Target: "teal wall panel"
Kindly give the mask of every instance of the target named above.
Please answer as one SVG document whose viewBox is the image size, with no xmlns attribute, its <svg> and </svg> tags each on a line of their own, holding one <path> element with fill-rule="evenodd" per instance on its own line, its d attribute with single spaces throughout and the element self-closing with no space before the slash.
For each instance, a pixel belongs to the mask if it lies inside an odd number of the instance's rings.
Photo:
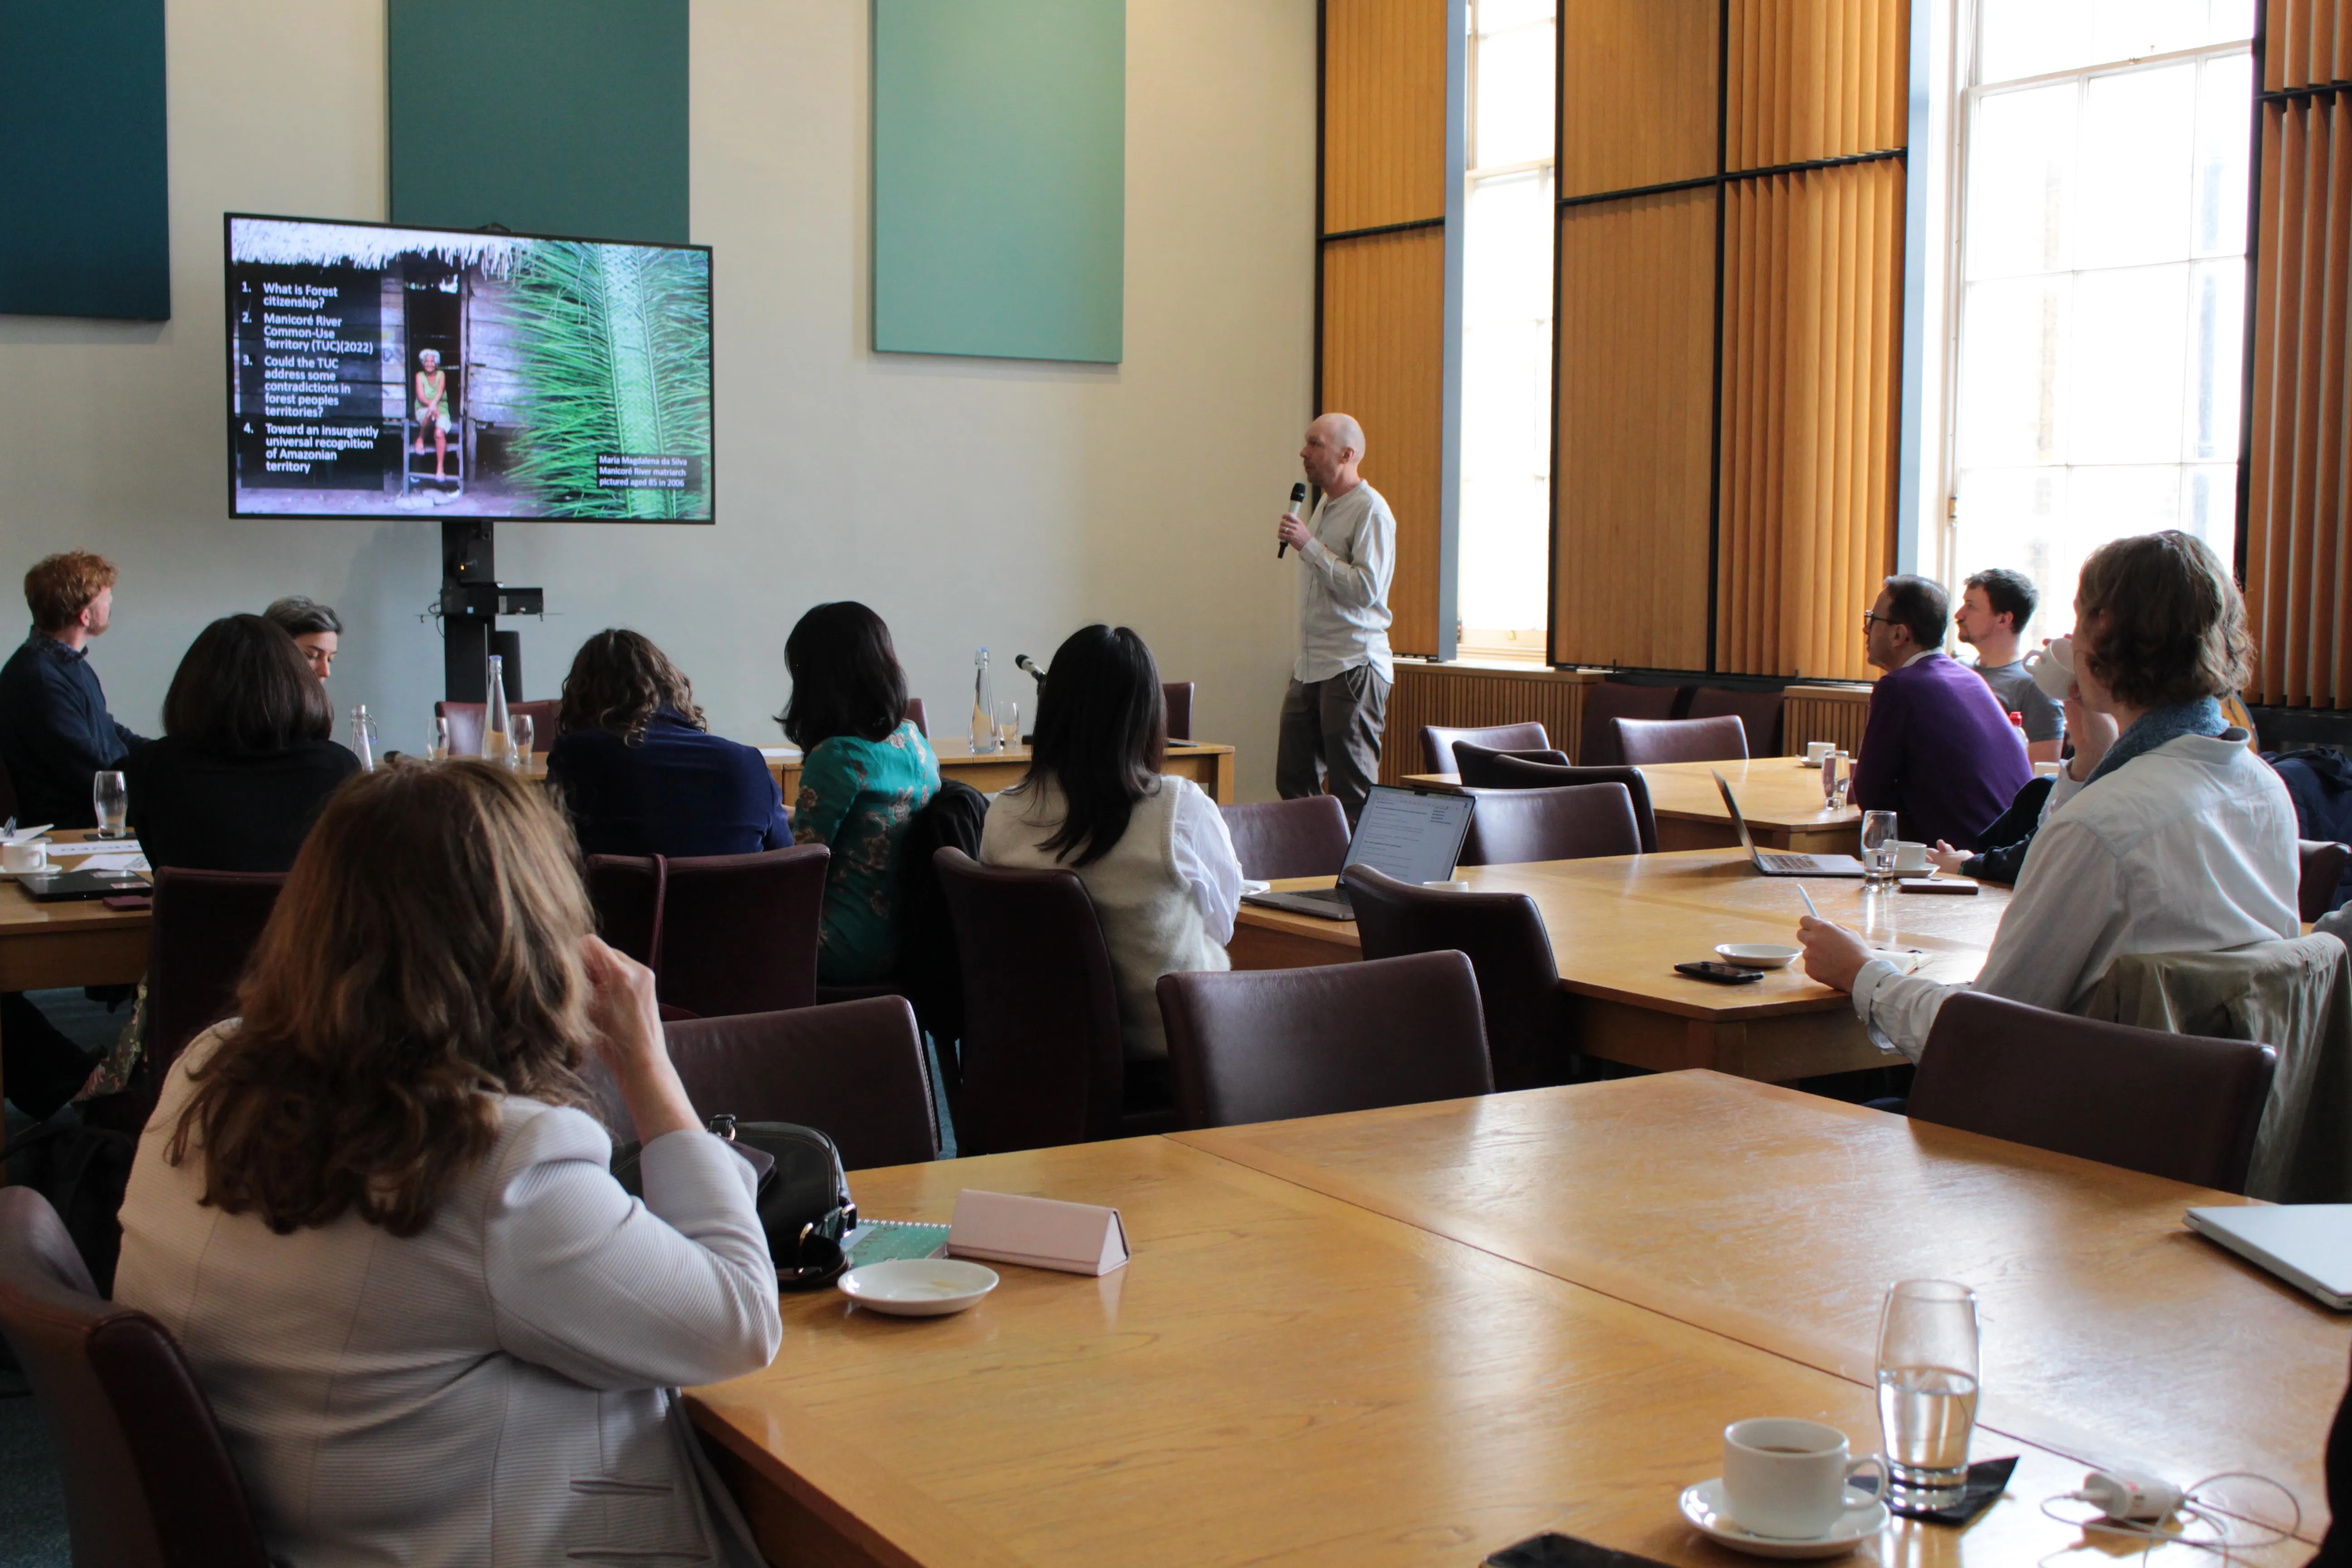
<svg viewBox="0 0 2352 1568">
<path fill-rule="evenodd" d="M 1126 0 L 873 0 L 874 346 L 880 351 L 1114 363 L 1122 357 Z"/>
<path fill-rule="evenodd" d="M 390 216 L 396 223 L 471 228 L 497 223 L 518 232 L 670 243 L 688 241 L 688 0 L 389 0 Z"/>
<path fill-rule="evenodd" d="M 171 316 L 163 0 L 0 0 L 0 313 L 163 320 Z"/>
</svg>

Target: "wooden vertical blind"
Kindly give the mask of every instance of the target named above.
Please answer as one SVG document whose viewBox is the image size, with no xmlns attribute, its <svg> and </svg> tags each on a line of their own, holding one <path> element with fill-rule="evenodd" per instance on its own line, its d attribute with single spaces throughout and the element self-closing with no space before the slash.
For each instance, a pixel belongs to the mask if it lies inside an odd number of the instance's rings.
<svg viewBox="0 0 2352 1568">
<path fill-rule="evenodd" d="M 1731 0 L 1728 9 L 1725 162 L 1731 170 L 1764 168 L 1904 146 L 1907 134 L 1908 5 L 1875 0 Z"/>
<path fill-rule="evenodd" d="M 2352 98 L 2328 85 L 2352 79 L 2352 5 L 2343 0 L 2271 0 L 2266 17 L 2260 161 L 2243 545 L 2245 590 L 2258 656 L 2253 701 L 2339 709 L 2352 707 L 2352 615 L 2344 605 L 2352 585 L 2352 363 L 2347 363 L 2347 334 L 2352 331 Z"/>
<path fill-rule="evenodd" d="M 1444 130 L 1446 46 L 1444 0 L 1324 0 L 1322 233 L 1329 234 L 1441 217 L 1445 212 Z"/>
<path fill-rule="evenodd" d="M 1715 68 L 1722 0 L 1559 0 L 1558 17 L 1560 44 L 1559 194 L 1565 198 L 1711 176 L 1717 168 Z"/>
</svg>

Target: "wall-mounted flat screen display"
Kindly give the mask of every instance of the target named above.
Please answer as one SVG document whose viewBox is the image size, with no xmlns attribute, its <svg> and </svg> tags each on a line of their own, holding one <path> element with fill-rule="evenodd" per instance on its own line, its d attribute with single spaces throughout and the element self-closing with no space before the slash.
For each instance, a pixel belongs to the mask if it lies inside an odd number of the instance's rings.
<svg viewBox="0 0 2352 1568">
<path fill-rule="evenodd" d="M 711 254 L 709 248 L 231 215 L 226 216 L 229 511 L 236 517 L 472 517 L 504 520 L 710 522 L 714 519 Z"/>
</svg>

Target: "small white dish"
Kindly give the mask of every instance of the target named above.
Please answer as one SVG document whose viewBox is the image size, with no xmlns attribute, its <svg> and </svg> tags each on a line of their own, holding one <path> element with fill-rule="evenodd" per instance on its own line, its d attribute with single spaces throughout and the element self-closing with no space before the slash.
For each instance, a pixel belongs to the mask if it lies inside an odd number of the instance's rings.
<svg viewBox="0 0 2352 1568">
<path fill-rule="evenodd" d="M 860 1307 L 889 1315 L 921 1317 L 949 1315 L 974 1305 L 999 1284 L 999 1275 L 980 1264 L 948 1258 L 887 1260 L 848 1271 L 837 1282 L 838 1289 Z"/>
<path fill-rule="evenodd" d="M 1745 967 L 1766 970 L 1785 968 L 1800 954 L 1801 949 L 1790 945 L 1768 943 L 1728 942 L 1717 944 L 1713 951 L 1727 962 Z"/>
<path fill-rule="evenodd" d="M 1685 1489 L 1678 1499 L 1679 1510 L 1687 1522 L 1716 1542 L 1748 1554 L 1783 1560 L 1818 1559 L 1847 1554 L 1885 1528 L 1890 1517 L 1884 1503 L 1855 1489 L 1846 1489 L 1847 1510 L 1823 1536 L 1797 1539 L 1766 1537 L 1746 1531 L 1728 1516 L 1722 1480 L 1717 1477 Z"/>
</svg>

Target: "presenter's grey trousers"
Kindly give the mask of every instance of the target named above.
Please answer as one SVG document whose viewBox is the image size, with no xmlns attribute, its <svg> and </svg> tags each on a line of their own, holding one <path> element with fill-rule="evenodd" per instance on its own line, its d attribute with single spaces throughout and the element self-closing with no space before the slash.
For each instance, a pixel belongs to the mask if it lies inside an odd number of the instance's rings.
<svg viewBox="0 0 2352 1568">
<path fill-rule="evenodd" d="M 1280 717 L 1276 782 L 1281 798 L 1297 798 L 1322 793 L 1328 777 L 1329 793 L 1341 802 L 1352 829 L 1377 776 L 1391 683 L 1368 664 L 1354 667 L 1325 680 L 1308 683 L 1291 680 Z"/>
</svg>

